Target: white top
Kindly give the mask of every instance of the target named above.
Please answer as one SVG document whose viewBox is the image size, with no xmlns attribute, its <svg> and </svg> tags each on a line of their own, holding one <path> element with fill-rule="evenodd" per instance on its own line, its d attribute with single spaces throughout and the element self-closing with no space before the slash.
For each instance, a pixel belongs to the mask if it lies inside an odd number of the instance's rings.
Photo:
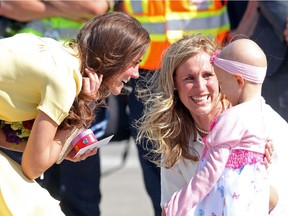
<svg viewBox="0 0 288 216">
<path fill-rule="evenodd" d="M 273 216 L 288 216 L 288 179 L 287 175 L 282 174 L 287 170 L 288 164 L 288 143 L 287 139 L 288 131 L 288 125 L 286 121 L 272 109 L 269 105 L 265 105 L 263 109 L 265 117 L 265 127 L 267 132 L 267 136 L 271 139 L 274 147 L 274 151 L 272 157 L 272 163 L 268 169 L 269 176 L 271 183 L 271 185 L 277 189 L 279 197 L 279 200 L 277 205 L 270 215 Z M 165 203 L 169 201 L 172 196 L 174 192 L 178 191 L 187 185 L 190 180 L 194 175 L 199 163 L 188 160 L 182 159 L 170 169 L 161 168 L 161 206 L 163 207 Z M 200 155 L 204 146 L 202 139 L 198 133 L 197 138 L 194 144 L 192 138 L 190 139 L 189 146 L 194 146 Z"/>
</svg>

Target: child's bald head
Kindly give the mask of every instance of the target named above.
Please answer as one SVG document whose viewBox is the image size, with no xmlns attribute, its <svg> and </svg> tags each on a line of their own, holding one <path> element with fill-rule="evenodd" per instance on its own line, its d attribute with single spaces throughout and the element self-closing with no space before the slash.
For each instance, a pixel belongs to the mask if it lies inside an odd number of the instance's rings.
<svg viewBox="0 0 288 216">
<path fill-rule="evenodd" d="M 224 58 L 222 59 L 230 60 L 246 64 L 253 66 L 262 67 L 267 67 L 267 63 L 266 56 L 260 47 L 253 41 L 249 39 L 239 39 L 232 42 L 224 48 L 222 50 L 219 56 L 219 58 Z"/>
</svg>

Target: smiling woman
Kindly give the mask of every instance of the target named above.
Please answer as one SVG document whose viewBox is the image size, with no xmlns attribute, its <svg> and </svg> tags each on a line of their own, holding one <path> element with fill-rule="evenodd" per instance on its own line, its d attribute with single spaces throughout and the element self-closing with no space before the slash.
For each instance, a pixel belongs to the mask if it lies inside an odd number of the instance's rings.
<svg viewBox="0 0 288 216">
<path fill-rule="evenodd" d="M 163 57 L 161 70 L 153 75 L 148 82 L 149 88 L 147 93 L 145 89 L 139 89 L 139 94 L 145 98 L 145 114 L 139 123 L 140 132 L 138 138 L 147 136 L 152 139 L 158 140 L 155 144 L 156 146 L 155 153 L 162 154 L 161 161 L 154 161 L 158 164 L 170 168 L 176 163 L 180 156 L 196 162 L 199 158 L 201 145 L 191 147 L 187 145 L 191 137 L 191 130 L 193 133 L 192 140 L 196 140 L 197 131 L 194 122 L 203 130 L 210 131 L 210 123 L 222 109 L 222 103 L 227 107 L 229 103 L 219 91 L 218 81 L 212 65 L 209 62 L 210 57 L 218 47 L 214 42 L 201 35 L 194 35 L 192 36 L 185 36 L 183 39 L 176 42 L 168 48 Z"/>
<path fill-rule="evenodd" d="M 153 74 L 152 78 L 147 81 L 147 89 L 138 89 L 139 96 L 145 104 L 144 114 L 137 125 L 139 130 L 138 139 L 145 139 L 154 143 L 153 153 L 162 157 L 151 158 L 161 167 L 161 206 L 170 213 L 178 210 L 184 214 L 176 213 L 171 215 L 188 215 L 182 212 L 192 209 L 191 205 L 193 198 L 191 182 L 197 170 L 200 158 L 206 151 L 202 151 L 204 147 L 204 140 L 213 125 L 214 120 L 229 107 L 230 103 L 219 89 L 217 78 L 209 59 L 219 47 L 210 39 L 201 35 L 186 36 L 172 44 L 163 55 L 161 69 Z M 288 185 L 287 186 L 288 177 L 283 177 L 282 173 L 288 165 L 288 145 L 285 145 L 288 131 L 288 124 L 268 105 L 262 101 L 263 105 L 264 124 L 266 129 L 266 136 L 272 140 L 274 151 L 272 155 L 271 145 L 266 147 L 266 158 L 272 162 L 267 169 L 272 188 L 275 188 L 279 196 L 279 200 L 273 191 L 270 195 L 270 200 L 278 205 L 271 205 L 270 215 L 287 215 Z M 245 120 L 255 115 L 251 111 L 247 110 Z M 262 205 L 268 207 L 268 203 Z M 230 130 L 235 127 L 230 126 Z"/>
<path fill-rule="evenodd" d="M 46 38 L 24 33 L 0 40 L 0 65 L 0 103 L 1 107 L 0 114 L 0 146 L 11 150 L 24 151 L 20 167 L 0 150 L 0 215 L 6 215 L 7 211 L 16 216 L 21 209 L 21 215 L 63 215 L 58 204 L 49 194 L 33 180 L 37 178 L 56 162 L 66 142 L 71 140 L 78 135 L 77 131 L 89 128 L 95 117 L 94 111 L 101 103 L 105 103 L 106 97 L 112 93 L 116 95 L 120 94 L 123 87 L 123 81 L 127 81 L 133 78 L 138 78 L 138 65 L 131 64 L 142 58 L 150 42 L 150 38 L 148 33 L 135 18 L 127 14 L 118 12 L 111 12 L 90 20 L 84 25 L 75 39 L 64 45 L 50 38 Z M 15 133 L 13 138 L 20 138 L 16 143 L 10 139 L 10 132 L 19 131 L 21 126 L 28 121 L 33 121 L 33 125 L 27 139 L 21 139 L 22 133 Z M 76 157 L 70 152 L 65 159 L 77 162 L 97 153 L 98 149 L 94 149 Z M 29 191 L 29 203 L 27 199 L 27 191 Z M 91 106 L 94 102 L 96 106 Z"/>
<path fill-rule="evenodd" d="M 78 49 L 81 61 L 80 69 L 83 71 L 88 68 L 94 71 L 99 75 L 103 75 L 103 82 L 99 89 L 99 92 L 103 93 L 104 98 L 112 91 L 116 94 L 120 93 L 121 88 L 123 88 L 122 81 L 127 81 L 133 78 L 138 78 L 138 64 L 133 65 L 133 62 L 138 63 L 143 56 L 150 43 L 150 38 L 147 32 L 136 19 L 125 13 L 113 12 L 92 20 L 87 23 L 82 29 L 77 38 L 77 41 L 84 41 L 84 43 L 79 44 Z M 114 13 L 119 14 L 118 16 L 113 16 Z M 133 24 L 134 28 L 130 28 Z M 96 28 L 93 26 L 99 26 Z"/>
</svg>

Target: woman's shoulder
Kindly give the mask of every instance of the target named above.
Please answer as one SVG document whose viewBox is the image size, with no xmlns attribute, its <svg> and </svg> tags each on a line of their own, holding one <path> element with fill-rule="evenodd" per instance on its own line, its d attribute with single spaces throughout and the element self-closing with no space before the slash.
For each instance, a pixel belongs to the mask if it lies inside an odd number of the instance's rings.
<svg viewBox="0 0 288 216">
<path fill-rule="evenodd" d="M 14 36 L 4 38 L 4 40 L 14 40 L 29 39 L 35 39 L 39 37 L 35 35 L 30 33 L 20 33 L 13 35 Z"/>
<path fill-rule="evenodd" d="M 20 33 L 16 34 L 10 37 L 4 38 L 3 41 L 21 41 L 23 44 L 24 46 L 27 42 L 29 43 L 34 41 L 39 43 L 39 41 L 48 41 L 46 40 L 53 42 L 51 43 L 57 42 L 57 41 L 51 38 L 47 38 L 38 36 L 34 34 L 28 33 Z"/>
<path fill-rule="evenodd" d="M 51 38 L 47 38 L 38 36 L 30 33 L 20 33 L 0 40 L 0 45 L 9 49 L 14 53 L 20 52 L 22 51 L 27 53 L 32 52 L 37 50 L 37 51 L 41 50 L 45 47 L 57 47 L 60 49 L 64 49 L 64 46 L 62 45 L 57 41 Z"/>
</svg>

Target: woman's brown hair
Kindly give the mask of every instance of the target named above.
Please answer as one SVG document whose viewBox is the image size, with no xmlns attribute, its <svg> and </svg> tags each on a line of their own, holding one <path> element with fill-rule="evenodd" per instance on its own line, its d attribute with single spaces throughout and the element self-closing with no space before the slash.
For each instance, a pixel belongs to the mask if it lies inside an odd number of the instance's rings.
<svg viewBox="0 0 288 216">
<path fill-rule="evenodd" d="M 143 28 L 140 22 L 128 14 L 121 12 L 110 12 L 100 16 L 96 17 L 87 22 L 81 29 L 76 40 L 70 42 L 70 46 L 76 49 L 78 53 L 80 61 L 80 69 L 82 76 L 86 76 L 85 72 L 85 68 L 92 70 L 98 75 L 103 74 L 103 80 L 97 94 L 98 94 L 97 103 L 105 103 L 105 99 L 110 93 L 109 87 L 116 76 L 130 66 L 135 60 L 138 61 L 144 54 L 150 43 L 149 33 Z M 83 127 L 84 124 L 88 128 L 95 118 L 94 113 L 94 109 L 98 106 L 89 107 L 85 102 L 89 96 L 81 92 L 76 98 L 71 109 L 68 117 L 64 121 L 61 126 L 65 128 L 74 126 L 79 127 Z"/>
</svg>

